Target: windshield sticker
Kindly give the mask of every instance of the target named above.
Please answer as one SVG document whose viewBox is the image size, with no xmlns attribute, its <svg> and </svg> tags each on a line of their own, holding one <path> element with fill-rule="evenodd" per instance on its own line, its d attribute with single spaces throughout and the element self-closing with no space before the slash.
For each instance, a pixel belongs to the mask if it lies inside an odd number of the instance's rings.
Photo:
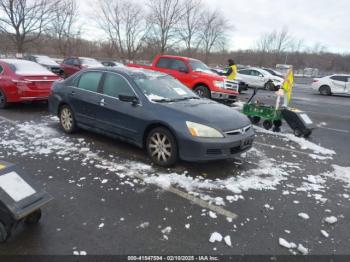
<svg viewBox="0 0 350 262">
<path fill-rule="evenodd" d="M 174 88 L 175 92 L 179 95 L 184 96 L 182 95 L 187 95 L 186 91 L 180 88 Z"/>
</svg>

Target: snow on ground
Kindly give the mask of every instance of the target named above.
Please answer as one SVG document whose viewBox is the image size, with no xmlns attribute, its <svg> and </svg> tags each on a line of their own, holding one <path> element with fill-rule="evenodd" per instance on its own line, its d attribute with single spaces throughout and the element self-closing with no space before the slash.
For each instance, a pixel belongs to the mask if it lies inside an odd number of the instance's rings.
<svg viewBox="0 0 350 262">
<path fill-rule="evenodd" d="M 171 187 L 178 187 L 197 197 L 214 204 L 222 206 L 227 205 L 226 201 L 230 203 L 245 200 L 243 193 L 252 190 L 264 191 L 269 190 L 276 190 L 285 182 L 289 180 L 296 171 L 299 173 L 303 171 L 302 167 L 297 163 L 281 163 L 274 159 L 266 156 L 263 151 L 252 149 L 249 153 L 256 161 L 251 169 L 243 170 L 233 176 L 229 176 L 224 179 L 211 179 L 200 176 L 196 177 L 187 173 L 169 173 L 161 172 L 149 165 L 129 160 L 121 160 L 115 161 L 113 156 L 109 159 L 100 157 L 100 152 L 92 149 L 92 145 L 81 138 L 68 137 L 57 129 L 49 126 L 47 122 L 40 123 L 28 122 L 14 127 L 0 129 L 2 136 L 0 147 L 14 155 L 29 156 L 33 159 L 50 155 L 62 160 L 79 160 L 83 166 L 92 166 L 99 169 L 106 170 L 109 176 L 115 175 L 121 179 L 120 186 L 134 187 L 134 184 L 142 183 L 156 185 L 164 189 Z M 320 175 L 305 175 L 300 185 L 293 185 L 283 192 L 282 196 L 289 196 L 299 192 L 305 192 L 320 202 L 325 202 L 322 194 L 326 191 L 325 187 L 326 179 L 330 178 L 340 180 L 350 187 L 350 168 L 333 165 L 334 170 Z M 310 159 L 325 160 L 331 159 L 335 152 L 310 142 L 306 140 L 285 134 L 278 134 L 259 129 L 258 132 L 272 134 L 286 141 L 298 144 L 302 150 L 310 150 L 315 153 L 310 155 Z M 280 237 L 279 244 L 289 249 L 296 249 L 302 254 L 308 254 L 309 250 L 300 244 L 290 243 Z M 228 235 L 225 239 L 217 232 L 212 234 L 209 240 L 212 243 L 225 241 L 226 245 L 231 246 L 231 239 Z M 109 179 L 96 177 L 92 180 L 99 182 L 102 188 L 108 185 L 114 181 L 113 176 Z M 80 187 L 90 179 L 85 176 L 80 178 L 72 178 L 66 182 L 75 183 Z M 167 240 L 173 228 L 169 227 L 162 229 L 163 239 Z M 328 223 L 337 223 L 337 218 L 332 217 L 324 219 Z M 227 195 L 226 197 L 213 196 L 213 194 L 224 191 Z M 308 215 L 300 212 L 299 216 L 304 219 L 309 219 Z M 149 222 L 144 222 L 138 227 L 145 228 L 149 226 Z M 209 218 L 217 218 L 216 214 L 210 211 Z M 266 208 L 273 212 L 274 208 L 267 204 Z M 323 236 L 330 236 L 327 232 L 320 231 Z M 101 230 L 104 226 L 104 222 L 97 227 Z M 189 229 L 191 224 L 186 224 L 184 228 Z M 50 121 L 58 121 L 52 117 Z"/>
<path fill-rule="evenodd" d="M 305 220 L 309 220 L 310 218 L 308 214 L 304 213 L 299 213 L 298 216 L 303 219 Z"/>
<path fill-rule="evenodd" d="M 317 153 L 318 154 L 322 155 L 331 156 L 336 155 L 336 151 L 328 149 L 316 144 L 309 141 L 303 138 L 299 138 L 293 135 L 294 134 L 284 133 L 277 133 L 270 131 L 264 129 L 259 127 L 255 127 L 256 131 L 259 133 L 267 134 L 279 137 L 283 139 L 284 141 L 289 142 L 293 142 L 299 145 L 300 149 L 305 150 L 310 150 L 314 152 L 315 154 L 310 154 L 312 155 L 310 156 L 315 157 Z"/>
<path fill-rule="evenodd" d="M 215 232 L 211 234 L 209 241 L 210 243 L 221 242 L 222 242 L 223 238 L 221 234 L 216 232 Z"/>
<path fill-rule="evenodd" d="M 329 224 L 334 224 L 338 222 L 338 219 L 336 217 L 333 216 L 325 218 L 325 222 Z"/>
</svg>

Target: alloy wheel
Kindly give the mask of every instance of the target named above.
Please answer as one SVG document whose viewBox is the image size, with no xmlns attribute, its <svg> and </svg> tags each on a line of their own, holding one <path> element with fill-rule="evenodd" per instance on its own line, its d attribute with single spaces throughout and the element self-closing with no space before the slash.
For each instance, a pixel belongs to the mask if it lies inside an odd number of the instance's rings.
<svg viewBox="0 0 350 262">
<path fill-rule="evenodd" d="M 61 121 L 61 124 L 64 129 L 64 130 L 68 132 L 72 130 L 73 124 L 74 122 L 72 113 L 70 109 L 66 107 L 64 107 L 61 111 L 60 117 Z"/>
<path fill-rule="evenodd" d="M 168 137 L 164 134 L 162 134 L 158 132 L 155 132 L 150 139 L 149 148 L 152 157 L 156 157 L 156 159 L 160 162 L 167 162 L 172 156 L 172 146 L 170 141 Z"/>
</svg>

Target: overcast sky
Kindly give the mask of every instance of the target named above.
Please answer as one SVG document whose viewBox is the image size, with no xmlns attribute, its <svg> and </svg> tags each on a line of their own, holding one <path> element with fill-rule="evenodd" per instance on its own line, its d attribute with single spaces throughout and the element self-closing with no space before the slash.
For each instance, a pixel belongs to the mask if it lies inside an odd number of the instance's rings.
<svg viewBox="0 0 350 262">
<path fill-rule="evenodd" d="M 299 39 L 303 39 L 306 44 L 311 46 L 318 42 L 327 47 L 329 51 L 345 53 L 350 53 L 350 0 L 245 0 L 202 0 L 211 9 L 221 9 L 234 27 L 234 30 L 230 36 L 230 41 L 227 47 L 231 50 L 252 48 L 256 40 L 261 34 L 273 31 L 275 29 L 279 30 L 284 27 L 287 27 L 291 35 Z M 98 0 L 78 0 L 81 11 L 84 15 L 90 15 L 93 13 L 92 2 L 98 2 Z M 89 30 L 85 30 L 85 38 L 90 38 Z M 134 0 L 142 2 L 145 0 Z M 91 22 L 89 27 L 91 29 Z"/>
</svg>

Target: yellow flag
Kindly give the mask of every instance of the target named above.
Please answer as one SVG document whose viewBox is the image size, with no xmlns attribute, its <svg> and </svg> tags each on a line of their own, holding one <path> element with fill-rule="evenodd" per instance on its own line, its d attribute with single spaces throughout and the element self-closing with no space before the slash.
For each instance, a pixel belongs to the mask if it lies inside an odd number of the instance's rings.
<svg viewBox="0 0 350 262">
<path fill-rule="evenodd" d="M 285 78 L 282 86 L 286 94 L 288 99 L 288 103 L 290 103 L 292 96 L 292 92 L 294 85 L 294 76 L 293 69 L 290 69 L 287 74 Z"/>
</svg>

